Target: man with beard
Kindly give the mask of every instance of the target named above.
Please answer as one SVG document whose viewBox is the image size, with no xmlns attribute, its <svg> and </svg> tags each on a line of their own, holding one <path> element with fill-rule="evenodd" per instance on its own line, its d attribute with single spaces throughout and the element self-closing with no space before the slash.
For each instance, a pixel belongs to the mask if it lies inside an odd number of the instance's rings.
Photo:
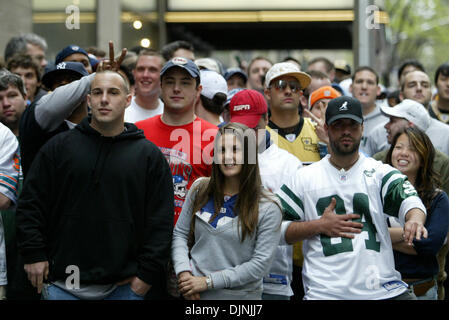
<svg viewBox="0 0 449 320">
<path fill-rule="evenodd" d="M 304 240 L 303 249 L 304 256 L 303 277 L 305 299 L 417 299 L 402 280 L 400 274 L 394 268 L 394 261 L 390 237 L 384 214 L 398 217 L 404 227 L 403 240 L 411 246 L 415 237 L 419 240 L 427 237 L 427 231 L 424 227 L 426 209 L 406 176 L 390 166 L 366 157 L 358 151 L 363 132 L 363 118 L 361 102 L 351 97 L 343 96 L 330 101 L 327 108 L 325 129 L 329 137 L 329 154 L 320 161 L 301 169 L 284 184 L 278 193 L 286 214 L 296 221 L 291 223 L 286 231 L 285 240 L 289 244 Z M 348 223 L 336 225 L 332 232 L 325 231 L 327 219 L 336 214 Z"/>
</svg>

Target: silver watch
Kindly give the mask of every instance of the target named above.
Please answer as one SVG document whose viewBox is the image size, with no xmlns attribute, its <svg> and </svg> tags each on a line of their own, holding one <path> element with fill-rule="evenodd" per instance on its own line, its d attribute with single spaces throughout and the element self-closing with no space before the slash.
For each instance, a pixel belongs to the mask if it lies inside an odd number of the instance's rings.
<svg viewBox="0 0 449 320">
<path fill-rule="evenodd" d="M 206 275 L 206 279 L 207 289 L 209 290 L 213 288 L 213 285 L 212 280 L 210 275 L 208 275 L 207 277 Z"/>
</svg>

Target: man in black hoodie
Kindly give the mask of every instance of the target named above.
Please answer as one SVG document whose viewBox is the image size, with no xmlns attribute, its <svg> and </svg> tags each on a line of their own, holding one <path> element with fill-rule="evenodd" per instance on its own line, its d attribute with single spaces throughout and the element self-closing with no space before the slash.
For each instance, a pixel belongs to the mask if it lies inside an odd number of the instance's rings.
<svg viewBox="0 0 449 320">
<path fill-rule="evenodd" d="M 173 187 L 170 169 L 164 157 L 157 147 L 146 139 L 141 130 L 129 123 L 124 123 L 124 113 L 131 100 L 127 84 L 118 73 L 108 71 L 95 74 L 88 100 L 92 110 L 92 117 L 87 117 L 73 130 L 66 131 L 52 138 L 41 149 L 33 162 L 19 200 L 17 211 L 17 230 L 18 246 L 25 262 L 25 269 L 32 284 L 47 299 L 141 299 L 158 279 L 165 279 L 165 267 L 169 258 L 173 223 Z"/>
</svg>

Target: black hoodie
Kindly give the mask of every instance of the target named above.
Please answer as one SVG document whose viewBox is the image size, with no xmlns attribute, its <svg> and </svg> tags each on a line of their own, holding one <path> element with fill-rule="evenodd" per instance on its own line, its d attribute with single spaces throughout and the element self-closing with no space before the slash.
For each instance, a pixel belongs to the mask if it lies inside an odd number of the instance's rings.
<svg viewBox="0 0 449 320">
<path fill-rule="evenodd" d="M 171 172 L 166 159 L 157 147 L 145 138 L 142 131 L 132 124 L 125 123 L 126 131 L 115 137 L 105 137 L 91 127 L 89 118 L 85 118 L 75 129 L 56 135 L 43 146 L 33 162 L 19 199 L 16 217 L 18 246 L 26 264 L 49 260 L 50 268 L 49 281 L 64 280 L 71 274 L 65 272 L 68 266 L 75 265 L 80 269 L 80 281 L 84 284 L 110 284 L 136 275 L 142 280 L 150 284 L 164 276 L 165 267 L 169 259 L 173 224 L 173 188 Z"/>
</svg>

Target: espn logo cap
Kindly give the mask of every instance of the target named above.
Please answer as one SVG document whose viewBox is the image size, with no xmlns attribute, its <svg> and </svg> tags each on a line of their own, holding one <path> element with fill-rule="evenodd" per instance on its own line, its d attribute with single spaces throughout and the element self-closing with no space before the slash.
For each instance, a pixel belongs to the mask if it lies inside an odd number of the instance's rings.
<svg viewBox="0 0 449 320">
<path fill-rule="evenodd" d="M 256 90 L 251 90 L 248 89 L 237 92 L 231 99 L 229 109 L 230 113 L 230 122 L 234 122 L 243 124 L 251 128 L 255 128 L 260 120 L 261 115 L 267 113 L 268 108 L 264 96 Z"/>
<path fill-rule="evenodd" d="M 326 111 L 326 124 L 329 125 L 335 121 L 341 119 L 352 119 L 356 121 L 361 124 L 363 123 L 363 119 L 362 108 L 361 103 L 356 99 L 352 97 L 346 96 L 342 96 L 331 100 L 328 104 Z"/>
</svg>

